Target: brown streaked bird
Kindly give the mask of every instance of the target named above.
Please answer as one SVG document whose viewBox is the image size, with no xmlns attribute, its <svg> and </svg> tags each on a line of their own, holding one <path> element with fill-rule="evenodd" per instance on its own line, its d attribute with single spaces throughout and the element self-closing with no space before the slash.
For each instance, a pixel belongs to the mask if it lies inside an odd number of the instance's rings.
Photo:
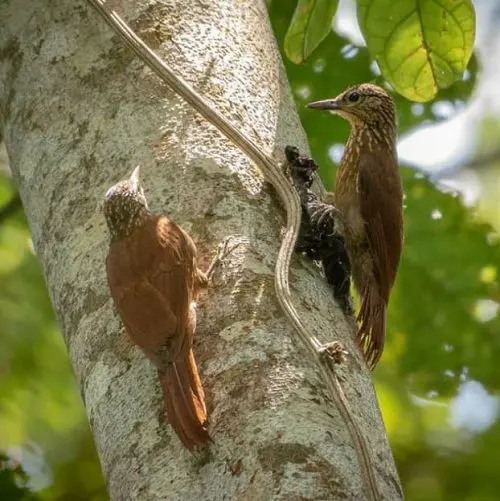
<svg viewBox="0 0 500 501">
<path fill-rule="evenodd" d="M 349 121 L 351 130 L 337 175 L 335 192 L 329 201 L 336 207 L 329 209 L 339 224 L 339 232 L 344 238 L 351 263 L 353 280 L 361 301 L 358 317 L 359 327 L 357 340 L 363 351 L 368 365 L 371 369 L 375 367 L 383 351 L 385 340 L 385 320 L 389 296 L 397 274 L 403 245 L 403 194 L 396 149 L 396 117 L 394 100 L 384 89 L 372 84 L 362 84 L 347 89 L 335 98 L 308 104 L 309 108 L 332 111 Z"/>
<path fill-rule="evenodd" d="M 114 185 L 106 192 L 103 210 L 111 237 L 106 263 L 108 282 L 114 303 L 128 333 L 134 342 L 145 354 L 157 369 L 169 422 L 183 443 L 189 450 L 209 440 L 205 398 L 192 348 L 196 319 L 196 308 L 195 303 L 199 289 L 207 285 L 213 265 L 205 275 L 197 266 L 197 250 L 191 237 L 179 226 L 167 217 L 155 214 L 150 211 L 139 180 L 139 166 L 129 178 Z"/>
</svg>

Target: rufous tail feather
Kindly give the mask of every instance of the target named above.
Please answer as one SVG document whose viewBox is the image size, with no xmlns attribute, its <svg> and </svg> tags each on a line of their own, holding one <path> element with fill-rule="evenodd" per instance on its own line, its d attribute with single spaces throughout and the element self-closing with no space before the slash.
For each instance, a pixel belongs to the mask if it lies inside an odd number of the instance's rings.
<svg viewBox="0 0 500 501">
<path fill-rule="evenodd" d="M 208 430 L 207 414 L 204 394 L 193 353 L 191 349 L 189 354 L 169 365 L 165 371 L 159 371 L 159 377 L 165 403 L 168 420 L 182 442 L 191 452 L 194 447 L 211 440 Z"/>
<path fill-rule="evenodd" d="M 385 330 L 386 302 L 380 295 L 376 286 L 370 284 L 364 288 L 361 300 L 361 307 L 357 317 L 359 324 L 359 328 L 357 336 L 357 342 L 363 352 L 368 367 L 373 370 L 377 364 L 383 352 L 385 341 Z"/>
</svg>

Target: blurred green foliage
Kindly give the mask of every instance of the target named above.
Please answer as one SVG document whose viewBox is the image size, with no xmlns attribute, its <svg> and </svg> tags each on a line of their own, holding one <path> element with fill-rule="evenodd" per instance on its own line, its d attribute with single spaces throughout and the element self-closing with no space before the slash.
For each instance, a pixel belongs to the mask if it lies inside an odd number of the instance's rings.
<svg viewBox="0 0 500 501">
<path fill-rule="evenodd" d="M 486 395 L 499 395 L 499 373 L 494 369 L 500 348 L 498 315 L 488 315 L 485 309 L 492 301 L 500 302 L 499 284 L 500 250 L 490 226 L 479 222 L 473 212 L 464 208 L 458 197 L 438 189 L 420 174 L 404 167 L 406 242 L 402 264 L 389 310 L 387 347 L 374 377 L 384 418 L 408 501 L 445 501 L 454 500 L 491 501 L 499 499 L 496 477 L 500 453 L 500 426 L 493 413 L 490 421 L 476 430 L 464 429 L 452 416 L 468 382 L 478 381 Z M 36 489 L 36 499 L 51 501 L 75 500 L 105 501 L 107 497 L 88 425 L 61 336 L 58 331 L 38 263 L 32 252 L 27 224 L 20 210 L 2 218 L 2 210 L 16 194 L 8 178 L 0 177 L 0 317 L 2 347 L 0 354 L 0 449 L 21 462 L 28 478 L 17 467 L 5 468 L 5 457 L 0 457 L 0 500 L 7 501 L 34 499 L 26 488 Z M 305 109 L 306 102 L 333 96 L 349 85 L 365 81 L 385 83 L 372 64 L 368 49 L 355 46 L 334 32 L 320 33 L 301 49 L 306 62 L 299 66 L 284 58 L 293 93 L 323 179 L 328 188 L 334 187 L 335 165 L 330 156 L 337 157 L 348 134 L 348 126 L 342 119 Z M 478 62 L 471 58 L 468 78 L 439 93 L 435 100 L 418 106 L 396 95 L 401 134 L 410 131 L 422 124 L 442 120 L 434 111 L 436 102 L 446 102 L 456 111 L 463 108 L 475 86 Z M 272 0 L 268 6 L 280 49 L 285 51 L 285 40 L 296 6 L 296 0 Z M 488 401 L 494 408 L 496 400 L 490 396 Z"/>
<path fill-rule="evenodd" d="M 0 451 L 0 493 L 5 501 L 36 501 L 36 497 L 27 486 L 28 478 L 21 465 L 18 463 L 9 459 L 5 454 Z"/>
<path fill-rule="evenodd" d="M 0 176 L 0 318 L 1 340 L 0 361 L 0 449 L 21 463 L 29 478 L 28 486 L 38 489 L 40 498 L 52 501 L 67 500 L 103 501 L 107 499 L 99 466 L 79 392 L 72 373 L 65 346 L 56 323 L 39 264 L 32 250 L 29 230 L 21 209 L 5 215 L 5 209 L 16 195 L 14 188 L 6 176 Z M 0 495 L 2 501 L 19 499 L 14 489 L 9 498 L 2 488 Z"/>
</svg>

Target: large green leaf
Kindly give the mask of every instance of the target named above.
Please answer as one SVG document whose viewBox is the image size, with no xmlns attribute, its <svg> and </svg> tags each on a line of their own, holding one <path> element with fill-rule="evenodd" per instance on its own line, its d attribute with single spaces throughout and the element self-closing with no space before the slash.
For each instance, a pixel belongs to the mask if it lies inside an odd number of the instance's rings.
<svg viewBox="0 0 500 501">
<path fill-rule="evenodd" d="M 338 0 L 298 0 L 296 8 L 285 38 L 285 52 L 288 58 L 295 63 L 299 64 L 303 62 L 325 38 L 331 30 L 331 25 L 338 6 Z"/>
<path fill-rule="evenodd" d="M 414 101 L 426 102 L 435 97 L 439 89 L 444 89 L 461 79 L 472 53 L 475 35 L 475 12 L 471 0 L 358 0 L 358 21 L 372 56 L 377 62 L 384 76 L 391 84 L 397 92 Z"/>
</svg>

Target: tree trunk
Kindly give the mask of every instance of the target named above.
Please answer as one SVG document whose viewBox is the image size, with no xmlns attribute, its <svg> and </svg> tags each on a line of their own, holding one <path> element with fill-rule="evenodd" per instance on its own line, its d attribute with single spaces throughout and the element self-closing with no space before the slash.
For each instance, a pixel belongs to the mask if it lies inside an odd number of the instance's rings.
<svg viewBox="0 0 500 501">
<path fill-rule="evenodd" d="M 285 211 L 255 167 L 213 127 L 207 123 L 137 60 L 86 3 L 80 0 L 3 0 L 0 5 L 0 112 L 11 168 L 23 200 L 34 242 L 81 390 L 112 500 L 365 500 L 355 448 L 339 412 L 327 395 L 317 369 L 309 363 L 274 295 L 273 273 Z M 214 441 L 207 456 L 193 456 L 186 451 L 165 420 L 155 370 L 126 335 L 109 296 L 104 263 L 109 237 L 99 208 L 106 190 L 139 164 L 151 209 L 166 213 L 192 234 L 207 265 L 218 242 L 229 236 L 243 243 L 228 257 L 209 291 L 200 298 L 195 348 L 210 413 L 210 431 Z M 139 36 L 267 152 L 281 152 L 288 143 L 307 151 L 306 141 L 292 100 L 263 0 L 187 0 L 139 1 L 115 0 L 109 3 L 129 21 Z M 322 340 L 342 339 L 351 353 L 342 382 L 376 464 L 378 486 L 384 500 L 397 500 L 403 497 L 369 375 L 362 370 L 351 321 L 345 319 L 315 268 L 296 257 L 291 274 L 294 302 Z"/>
</svg>

